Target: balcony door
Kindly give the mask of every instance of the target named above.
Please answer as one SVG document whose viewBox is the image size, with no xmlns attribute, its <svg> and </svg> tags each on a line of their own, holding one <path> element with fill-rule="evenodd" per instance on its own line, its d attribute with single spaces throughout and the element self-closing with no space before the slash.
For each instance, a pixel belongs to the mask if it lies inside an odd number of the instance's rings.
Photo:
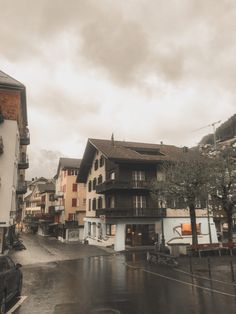
<svg viewBox="0 0 236 314">
<path fill-rule="evenodd" d="M 144 214 L 144 212 L 147 206 L 146 196 L 144 195 L 134 195 L 133 198 L 133 202 L 134 216 L 143 216 Z"/>
</svg>

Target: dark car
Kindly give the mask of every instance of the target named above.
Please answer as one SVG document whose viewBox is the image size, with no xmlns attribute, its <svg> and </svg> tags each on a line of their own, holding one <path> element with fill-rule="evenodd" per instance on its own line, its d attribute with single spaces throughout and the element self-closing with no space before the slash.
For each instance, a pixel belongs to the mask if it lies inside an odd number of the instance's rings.
<svg viewBox="0 0 236 314">
<path fill-rule="evenodd" d="M 10 257 L 6 256 L 0 256 L 0 314 L 4 314 L 6 311 L 6 304 L 10 301 L 16 296 L 20 296 L 22 287 L 22 273 L 20 269 L 21 265 L 19 264 L 15 264 Z"/>
</svg>

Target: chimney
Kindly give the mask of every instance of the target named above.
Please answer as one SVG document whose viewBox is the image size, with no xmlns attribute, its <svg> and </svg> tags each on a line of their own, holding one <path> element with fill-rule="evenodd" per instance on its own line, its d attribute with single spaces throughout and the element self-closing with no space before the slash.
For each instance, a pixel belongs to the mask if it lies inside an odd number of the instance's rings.
<svg viewBox="0 0 236 314">
<path fill-rule="evenodd" d="M 112 132 L 111 138 L 112 146 L 116 146 L 113 144 L 115 144 L 114 141 L 114 134 Z"/>
</svg>

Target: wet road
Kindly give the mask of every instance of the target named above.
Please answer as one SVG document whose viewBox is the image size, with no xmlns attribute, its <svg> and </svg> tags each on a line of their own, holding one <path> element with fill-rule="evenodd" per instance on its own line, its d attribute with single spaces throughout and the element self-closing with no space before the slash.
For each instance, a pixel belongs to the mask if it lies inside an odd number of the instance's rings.
<svg viewBox="0 0 236 314">
<path fill-rule="evenodd" d="M 147 264 L 142 255 L 133 253 L 105 256 L 91 257 L 79 259 L 30 265 L 23 266 L 24 280 L 23 295 L 28 297 L 16 313 L 23 314 L 91 314 L 100 313 L 109 314 L 115 313 L 130 314 L 167 314 L 211 313 L 220 314 L 236 313 L 236 289 L 232 286 L 200 279 L 192 279 L 187 275 L 170 268 Z"/>
</svg>

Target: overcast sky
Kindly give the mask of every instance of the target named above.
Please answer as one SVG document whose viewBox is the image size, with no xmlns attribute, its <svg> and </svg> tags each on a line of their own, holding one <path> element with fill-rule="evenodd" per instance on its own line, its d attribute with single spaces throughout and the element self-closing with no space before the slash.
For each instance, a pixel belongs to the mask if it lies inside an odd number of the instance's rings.
<svg viewBox="0 0 236 314">
<path fill-rule="evenodd" d="M 116 140 L 138 141 L 156 143 L 173 144 L 179 146 L 195 146 L 204 134 L 212 133 L 212 127 L 195 130 L 219 120 L 223 122 L 236 112 L 236 42 L 235 38 L 236 22 L 236 0 L 230 0 L 38 0 L 0 0 L 1 13 L 0 42 L 0 69 L 26 85 L 27 93 L 28 117 L 31 136 L 31 144 L 28 149 L 30 160 L 30 168 L 27 172 L 28 178 L 43 176 L 50 177 L 55 174 L 59 157 L 63 156 L 81 159 L 88 137 L 110 139 L 112 132 Z"/>
</svg>

